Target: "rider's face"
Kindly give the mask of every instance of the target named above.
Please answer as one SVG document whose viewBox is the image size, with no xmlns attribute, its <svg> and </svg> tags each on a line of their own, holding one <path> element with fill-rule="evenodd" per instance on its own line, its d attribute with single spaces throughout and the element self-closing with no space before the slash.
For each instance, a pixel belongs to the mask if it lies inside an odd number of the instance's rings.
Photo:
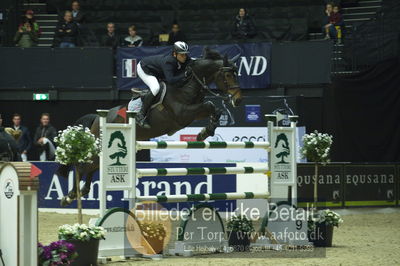
<svg viewBox="0 0 400 266">
<path fill-rule="evenodd" d="M 178 54 L 180 53 L 176 54 L 176 56 L 177 60 L 181 63 L 185 63 L 185 62 L 187 59 L 187 54 Z"/>
</svg>

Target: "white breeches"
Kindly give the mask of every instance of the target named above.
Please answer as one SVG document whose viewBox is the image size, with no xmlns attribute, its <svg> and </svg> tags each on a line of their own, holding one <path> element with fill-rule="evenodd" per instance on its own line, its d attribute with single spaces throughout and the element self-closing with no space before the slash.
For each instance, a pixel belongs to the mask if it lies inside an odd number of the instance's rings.
<svg viewBox="0 0 400 266">
<path fill-rule="evenodd" d="M 140 61 L 139 64 L 137 66 L 137 71 L 138 75 L 143 82 L 148 86 L 154 96 L 156 96 L 160 90 L 160 86 L 158 81 L 156 77 L 151 75 L 146 74 L 141 67 Z"/>
</svg>

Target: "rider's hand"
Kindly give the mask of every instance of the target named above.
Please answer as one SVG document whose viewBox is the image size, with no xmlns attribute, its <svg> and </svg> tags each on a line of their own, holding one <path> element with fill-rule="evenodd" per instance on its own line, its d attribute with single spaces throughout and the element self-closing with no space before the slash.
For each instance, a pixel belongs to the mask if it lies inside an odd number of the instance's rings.
<svg viewBox="0 0 400 266">
<path fill-rule="evenodd" d="M 186 78 L 191 76 L 193 72 L 191 67 L 187 67 L 185 71 L 185 76 Z"/>
</svg>

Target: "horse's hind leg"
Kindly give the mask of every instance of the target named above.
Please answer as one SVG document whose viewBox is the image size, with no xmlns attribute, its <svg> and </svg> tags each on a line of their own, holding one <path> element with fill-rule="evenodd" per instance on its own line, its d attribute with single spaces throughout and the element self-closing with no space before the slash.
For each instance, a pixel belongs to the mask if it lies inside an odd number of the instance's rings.
<svg viewBox="0 0 400 266">
<path fill-rule="evenodd" d="M 92 179 L 93 176 L 95 171 L 91 171 L 93 172 L 89 172 L 86 176 L 86 180 L 84 185 L 82 189 L 81 188 L 81 193 L 82 197 L 88 195 L 90 191 L 91 187 L 91 183 Z"/>
<path fill-rule="evenodd" d="M 208 125 L 202 129 L 200 133 L 197 136 L 197 141 L 202 141 L 206 139 L 206 138 L 210 136 L 214 136 L 216 128 L 218 127 L 219 120 L 222 113 L 212 102 L 209 101 L 203 104 L 203 113 L 202 111 L 197 119 L 202 119 L 208 117 L 210 118 Z"/>
</svg>

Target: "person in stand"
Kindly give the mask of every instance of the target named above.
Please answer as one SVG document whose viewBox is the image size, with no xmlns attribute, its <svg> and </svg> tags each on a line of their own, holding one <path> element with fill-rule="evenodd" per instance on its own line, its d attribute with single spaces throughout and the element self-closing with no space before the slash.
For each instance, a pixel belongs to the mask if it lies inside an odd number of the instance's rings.
<svg viewBox="0 0 400 266">
<path fill-rule="evenodd" d="M 119 46 L 120 40 L 119 36 L 115 33 L 115 24 L 113 23 L 108 23 L 107 26 L 107 33 L 101 37 L 101 45 L 104 47 L 110 47 L 114 50 Z"/>
<path fill-rule="evenodd" d="M 186 42 L 186 37 L 184 33 L 182 32 L 178 23 L 174 23 L 172 26 L 171 32 L 169 34 L 168 44 L 171 45 L 178 41 Z"/>
<path fill-rule="evenodd" d="M 55 159 L 55 149 L 54 138 L 56 137 L 57 133 L 56 129 L 50 125 L 50 116 L 48 113 L 44 113 L 41 115 L 40 124 L 35 131 L 34 140 L 34 145 L 38 148 L 40 155 L 40 161 L 51 161 Z"/>
<path fill-rule="evenodd" d="M 79 26 L 85 22 L 85 14 L 81 11 L 80 7 L 80 3 L 77 1 L 73 1 L 72 4 L 71 9 L 72 7 L 72 18 L 73 22 L 74 22 Z"/>
<path fill-rule="evenodd" d="M 19 130 L 22 132 L 21 136 L 18 140 L 17 143 L 19 152 L 23 161 L 27 161 L 28 159 L 28 151 L 30 150 L 32 143 L 31 137 L 28 128 L 20 124 L 22 119 L 21 115 L 17 113 L 13 115 L 12 120 L 13 124 L 12 128 L 16 131 Z"/>
<path fill-rule="evenodd" d="M 169 84 L 176 84 L 187 78 L 191 75 L 191 69 L 186 67 L 193 61 L 188 55 L 189 53 L 189 46 L 184 42 L 176 42 L 173 47 L 173 50 L 171 54 L 166 56 L 162 55 L 151 56 L 145 58 L 140 61 L 137 67 L 137 72 L 140 79 L 149 87 L 150 91 L 149 93 L 142 97 L 142 106 L 140 112 L 136 115 L 136 120 L 139 126 L 145 128 L 150 128 L 150 125 L 146 121 L 146 116 L 151 105 L 155 97 L 160 90 L 159 80 L 162 80 Z"/>
<path fill-rule="evenodd" d="M 143 38 L 138 35 L 137 34 L 136 27 L 137 26 L 133 25 L 128 28 L 129 34 L 128 36 L 124 38 L 123 42 L 123 46 L 128 47 L 138 47 L 142 46 L 143 42 Z"/>
<path fill-rule="evenodd" d="M 29 21 L 32 26 L 33 31 L 39 36 L 41 35 L 41 30 L 39 25 L 36 21 L 35 17 L 34 16 L 34 11 L 30 9 L 26 11 L 25 16 L 23 20 L 24 23 Z"/>
<path fill-rule="evenodd" d="M 331 16 L 333 12 L 333 4 L 331 3 L 327 3 L 325 9 L 325 24 L 323 28 L 325 33 L 325 39 L 330 39 L 330 37 L 335 35 L 336 33 L 336 31 L 334 27 L 331 23 Z"/>
<path fill-rule="evenodd" d="M 28 21 L 25 22 L 25 23 L 19 26 L 18 30 L 15 35 L 14 40 L 14 41 L 18 47 L 24 48 L 28 48 L 32 47 L 37 46 L 38 40 L 38 36 L 37 32 L 33 30 L 33 25 Z"/>
<path fill-rule="evenodd" d="M 78 34 L 78 26 L 72 20 L 72 14 L 69 10 L 64 13 L 64 21 L 60 23 L 59 24 L 56 31 L 56 37 L 60 43 L 59 47 L 62 48 L 72 48 L 76 47 Z"/>
<path fill-rule="evenodd" d="M 331 37 L 339 44 L 341 43 L 342 35 L 342 29 L 344 25 L 342 14 L 340 12 L 340 8 L 338 5 L 334 5 L 333 10 L 330 17 L 330 23 L 335 30 L 335 34 Z"/>
<path fill-rule="evenodd" d="M 246 39 L 254 37 L 257 33 L 254 21 L 253 20 L 248 14 L 246 9 L 244 8 L 240 8 L 238 14 L 235 18 L 235 20 L 233 25 L 232 36 L 238 39 Z"/>
</svg>

